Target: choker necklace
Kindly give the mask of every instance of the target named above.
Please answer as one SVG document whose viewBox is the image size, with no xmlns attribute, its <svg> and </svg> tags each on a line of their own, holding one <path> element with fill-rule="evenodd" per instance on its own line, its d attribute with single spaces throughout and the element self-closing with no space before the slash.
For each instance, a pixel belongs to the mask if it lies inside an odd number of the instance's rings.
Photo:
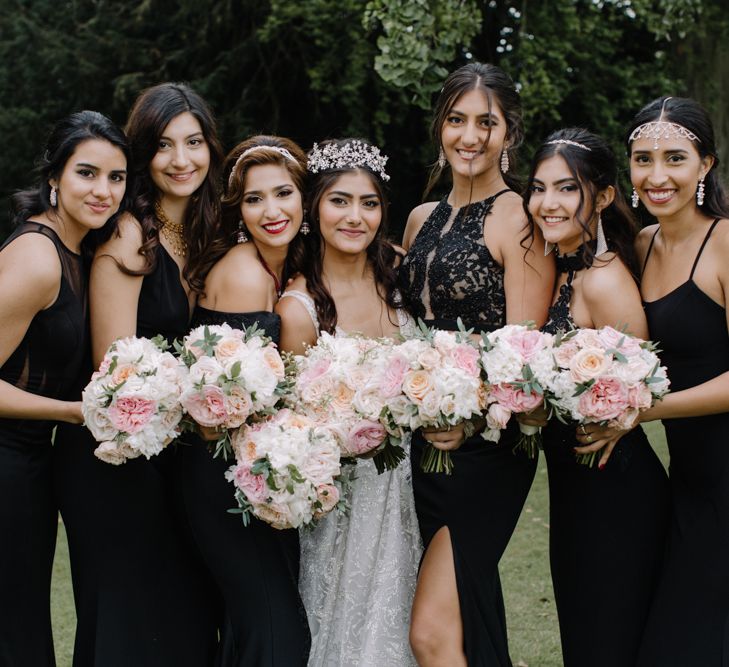
<svg viewBox="0 0 729 667">
<path fill-rule="evenodd" d="M 260 262 L 265 271 L 270 275 L 274 282 L 275 289 L 277 297 L 280 297 L 282 293 L 280 280 L 278 278 L 276 274 L 272 271 L 259 251 L 257 249 L 257 255 Z"/>
<path fill-rule="evenodd" d="M 581 246 L 577 251 L 563 255 L 556 253 L 556 268 L 558 273 L 567 273 L 573 271 L 578 271 L 588 267 L 584 258 Z"/>
<path fill-rule="evenodd" d="M 172 248 L 173 252 L 176 256 L 183 257 L 187 255 L 187 243 L 184 238 L 183 233 L 183 224 L 174 222 L 169 219 L 162 208 L 159 202 L 155 202 L 154 207 L 155 214 L 161 225 L 160 232 L 164 238 L 168 241 Z"/>
</svg>

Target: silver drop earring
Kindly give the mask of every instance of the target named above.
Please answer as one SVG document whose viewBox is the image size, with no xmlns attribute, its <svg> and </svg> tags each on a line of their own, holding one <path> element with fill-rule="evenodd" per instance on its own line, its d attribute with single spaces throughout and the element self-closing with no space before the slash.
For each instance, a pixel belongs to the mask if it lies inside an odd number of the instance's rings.
<svg viewBox="0 0 729 667">
<path fill-rule="evenodd" d="M 597 239 L 596 247 L 595 256 L 599 256 L 607 252 L 608 248 L 607 242 L 604 231 L 601 218 L 601 214 L 598 212 L 598 219 L 596 233 L 596 241 Z"/>
<path fill-rule="evenodd" d="M 702 176 L 699 181 L 696 193 L 696 197 L 697 205 L 701 207 L 704 203 L 705 195 L 705 190 L 704 177 Z"/>
<path fill-rule="evenodd" d="M 52 186 L 50 191 L 49 200 L 50 204 L 53 208 L 57 206 L 57 190 L 55 186 Z"/>
<path fill-rule="evenodd" d="M 506 149 L 503 149 L 502 151 L 500 164 L 501 172 L 505 173 L 509 171 L 510 165 L 508 153 Z"/>
<path fill-rule="evenodd" d="M 243 219 L 239 220 L 238 229 L 236 240 L 237 243 L 240 244 L 248 242 L 248 237 L 242 220 Z"/>
<path fill-rule="evenodd" d="M 636 189 L 634 188 L 633 187 L 631 199 L 631 204 L 633 208 L 638 208 L 639 204 L 639 196 Z"/>
<path fill-rule="evenodd" d="M 552 244 L 545 240 L 544 253 L 545 258 L 547 256 L 553 251 L 556 246 L 556 244 Z"/>
<path fill-rule="evenodd" d="M 308 222 L 307 213 L 308 212 L 304 211 L 302 221 L 300 228 L 300 233 L 305 236 L 309 234 L 311 230 L 310 226 Z"/>
<path fill-rule="evenodd" d="M 437 161 L 437 163 L 440 169 L 444 168 L 446 164 L 446 158 L 442 146 L 439 149 L 439 153 Z"/>
</svg>

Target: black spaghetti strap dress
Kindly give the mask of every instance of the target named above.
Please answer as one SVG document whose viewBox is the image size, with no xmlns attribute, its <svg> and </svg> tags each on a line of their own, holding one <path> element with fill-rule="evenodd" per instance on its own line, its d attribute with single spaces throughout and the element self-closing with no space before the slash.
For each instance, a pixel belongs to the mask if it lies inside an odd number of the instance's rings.
<svg viewBox="0 0 729 667">
<path fill-rule="evenodd" d="M 729 412 L 709 416 L 663 420 L 670 456 L 669 476 L 672 500 L 672 513 L 665 567 L 652 607 L 638 662 L 641 667 L 729 667 Z M 645 304 L 651 337 L 659 341 L 673 391 L 680 391 L 705 382 L 729 370 L 729 338 L 725 309 L 705 294 L 692 279 L 704 248 L 718 220 L 714 220 L 698 253 L 687 281 L 661 298 Z M 653 246 L 654 236 L 646 257 L 647 261 Z"/>
<path fill-rule="evenodd" d="M 68 538 L 77 620 L 73 667 L 202 667 L 213 664 L 217 643 L 218 605 L 191 540 L 185 532 L 173 483 L 174 444 L 149 461 L 140 457 L 117 467 L 100 461 L 92 454 L 97 444 L 85 427 L 65 426 L 57 431 L 54 466 L 57 494 Z M 155 269 L 143 279 L 138 306 L 137 336 L 151 337 L 160 334 L 169 340 L 187 334 L 189 306 L 176 263 L 161 245 L 157 247 Z"/>
<path fill-rule="evenodd" d="M 445 526 L 450 532 L 464 636 L 464 649 L 469 667 L 502 667 L 510 665 L 504 604 L 497 566 L 513 532 L 535 475 L 537 461 L 511 452 L 519 430 L 512 428 L 503 434 L 499 444 L 488 443 L 477 433 L 451 454 L 454 466 L 452 475 L 424 473 L 419 466 L 426 442 L 419 432 L 414 433 L 411 450 L 412 476 L 416 510 L 426 551 L 437 530 Z M 465 326 L 480 331 L 492 331 L 505 325 L 506 305 L 503 268 L 493 258 L 483 240 L 483 230 L 496 198 L 504 192 L 454 211 L 444 198 L 425 221 L 400 269 L 400 286 L 405 304 L 414 316 L 443 329 L 456 329 L 456 319 L 461 318 Z"/>
<path fill-rule="evenodd" d="M 579 445 L 575 437 L 575 425 L 552 420 L 542 431 L 544 452 L 548 471 L 550 502 L 550 564 L 559 622 L 564 667 L 630 667 L 634 665 L 661 569 L 670 509 L 668 482 L 664 469 L 640 426 L 619 440 L 604 470 L 577 463 L 573 448 Z M 567 271 L 567 279 L 550 311 L 544 330 L 554 334 L 575 329 L 569 308 L 575 269 Z"/>
<path fill-rule="evenodd" d="M 47 667 L 55 664 L 50 611 L 50 587 L 57 528 L 57 507 L 53 496 L 52 473 L 52 430 L 55 424 L 50 421 L 0 418 L 0 531 L 2 547 L 0 551 L 0 664 L 9 666 L 36 665 Z M 41 223 L 27 222 L 18 227 L 3 244 L 0 252 L 21 235 L 34 233 L 44 236 L 55 244 L 62 270 L 58 296 L 52 305 L 34 316 L 21 342 L 0 369 L 0 379 L 25 391 L 60 400 L 69 399 L 69 382 L 79 375 L 87 340 L 87 269 L 81 256 L 70 251 L 51 228 Z"/>
<path fill-rule="evenodd" d="M 298 592 L 299 550 L 298 530 L 278 530 L 255 518 L 245 527 L 239 515 L 226 511 L 236 506 L 233 485 L 225 479 L 224 473 L 235 461 L 214 458 L 206 443 L 190 434 L 185 434 L 180 440 L 176 460 L 176 479 L 183 502 L 184 511 L 197 547 L 201 553 L 210 576 L 225 604 L 220 645 L 215 665 L 221 667 L 306 667 L 311 640 L 305 611 Z M 241 330 L 256 323 L 278 344 L 280 336 L 280 316 L 270 312 L 228 313 L 213 311 L 199 306 L 195 309 L 191 326 L 225 324 Z"/>
</svg>

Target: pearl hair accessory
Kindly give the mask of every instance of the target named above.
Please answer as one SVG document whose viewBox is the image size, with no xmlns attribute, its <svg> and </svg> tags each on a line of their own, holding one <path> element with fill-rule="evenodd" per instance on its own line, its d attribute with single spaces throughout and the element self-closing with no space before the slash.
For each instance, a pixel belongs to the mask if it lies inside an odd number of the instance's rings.
<svg viewBox="0 0 729 667">
<path fill-rule="evenodd" d="M 546 143 L 549 144 L 564 144 L 577 147 L 591 152 L 591 148 L 581 143 L 574 141 L 566 139 L 555 139 Z"/>
<path fill-rule="evenodd" d="M 278 153 L 288 160 L 293 162 L 297 162 L 296 158 L 286 149 L 278 146 L 261 145 L 257 145 L 247 149 L 241 153 L 232 167 L 228 181 L 228 188 L 232 185 L 233 178 L 239 163 L 248 155 L 253 152 L 263 150 L 271 150 Z"/>
<path fill-rule="evenodd" d="M 380 150 L 375 146 L 370 145 L 358 140 L 354 140 L 341 145 L 332 143 L 326 144 L 320 148 L 316 142 L 308 155 L 307 169 L 312 173 L 317 173 L 330 170 L 364 167 L 376 174 L 384 181 L 388 181 L 390 177 L 385 171 L 385 167 L 388 157 L 381 154 Z"/>
</svg>

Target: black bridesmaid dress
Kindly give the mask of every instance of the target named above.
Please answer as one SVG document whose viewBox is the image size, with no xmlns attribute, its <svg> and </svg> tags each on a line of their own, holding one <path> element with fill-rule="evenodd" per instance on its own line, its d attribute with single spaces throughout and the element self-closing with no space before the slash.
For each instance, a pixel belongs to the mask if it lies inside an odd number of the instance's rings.
<svg viewBox="0 0 729 667">
<path fill-rule="evenodd" d="M 487 442 L 477 433 L 451 454 L 454 467 L 452 475 L 425 473 L 419 468 L 426 442 L 418 431 L 413 435 L 411 458 L 415 504 L 425 549 L 440 528 L 447 527 L 450 533 L 464 635 L 464 649 L 469 667 L 510 667 L 504 604 L 497 566 L 513 532 L 534 478 L 537 462 L 512 451 L 519 429 L 510 428 L 497 444 Z M 406 306 L 416 318 L 425 318 L 427 302 L 433 317 L 425 322 L 443 329 L 456 330 L 456 320 L 460 317 L 467 328 L 489 332 L 505 325 L 506 305 L 503 268 L 494 260 L 483 240 L 483 230 L 496 198 L 508 190 L 454 211 L 444 198 L 427 219 L 414 241 L 400 269 L 400 287 Z"/>
<path fill-rule="evenodd" d="M 666 562 L 657 593 L 654 599 L 638 662 L 641 667 L 729 667 L 729 412 L 709 416 L 663 420 L 670 456 L 669 478 L 672 497 L 672 512 Z M 660 299 L 645 303 L 651 337 L 660 341 L 661 357 L 667 367 L 672 391 L 680 391 L 705 382 L 729 370 L 729 338 L 725 309 L 710 298 L 692 280 L 704 248 L 718 220 L 713 222 L 698 253 L 687 281 Z M 653 245 L 654 235 L 646 257 L 647 264 Z"/>
<path fill-rule="evenodd" d="M 173 482 L 174 444 L 149 461 L 141 457 L 118 466 L 103 463 L 92 454 L 97 444 L 85 427 L 64 425 L 57 430 L 54 466 L 57 495 L 68 538 L 77 620 L 73 667 L 202 667 L 213 664 L 217 643 L 219 605 L 194 546 L 185 530 Z M 160 244 L 154 270 L 143 279 L 138 306 L 137 336 L 151 337 L 160 334 L 169 340 L 187 334 L 189 307 L 177 264 Z M 79 393 L 88 378 L 90 370 L 78 389 Z"/>
<path fill-rule="evenodd" d="M 634 665 L 661 569 L 670 509 L 668 482 L 664 469 L 641 428 L 636 428 L 620 440 L 603 471 L 577 463 L 573 448 L 580 445 L 575 438 L 576 424 L 563 424 L 553 419 L 543 430 L 543 448 L 548 468 L 550 503 L 550 565 L 559 621 L 564 667 L 629 667 Z M 543 329 L 552 333 L 574 329 L 569 307 L 575 271 L 571 269 Z"/>
<path fill-rule="evenodd" d="M 224 604 L 224 613 L 219 651 L 215 663 L 216 667 L 306 667 L 311 640 L 305 611 L 298 592 L 299 549 L 298 530 L 278 530 L 253 517 L 248 527 L 244 526 L 239 515 L 226 511 L 237 506 L 232 483 L 225 479 L 224 473 L 235 461 L 214 458 L 206 442 L 186 433 L 180 440 L 176 460 L 176 480 L 193 537 Z M 277 344 L 280 336 L 280 317 L 272 312 L 224 313 L 197 306 L 191 326 L 225 324 L 242 330 L 256 322 Z"/>
<path fill-rule="evenodd" d="M 2 540 L 0 551 L 0 665 L 36 665 L 47 667 L 55 664 L 50 612 L 50 585 L 57 530 L 57 507 L 53 495 L 52 472 L 52 432 L 54 422 L 0 418 L 0 533 Z M 19 345 L 0 368 L 0 379 L 28 392 L 60 400 L 69 399 L 69 380 L 76 378 L 80 372 L 87 340 L 87 269 L 81 256 L 70 251 L 51 228 L 41 223 L 26 222 L 15 230 L 2 246 L 1 251 L 22 235 L 32 233 L 43 235 L 55 244 L 62 270 L 58 296 L 51 306 L 35 315 Z"/>
</svg>

